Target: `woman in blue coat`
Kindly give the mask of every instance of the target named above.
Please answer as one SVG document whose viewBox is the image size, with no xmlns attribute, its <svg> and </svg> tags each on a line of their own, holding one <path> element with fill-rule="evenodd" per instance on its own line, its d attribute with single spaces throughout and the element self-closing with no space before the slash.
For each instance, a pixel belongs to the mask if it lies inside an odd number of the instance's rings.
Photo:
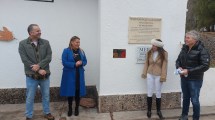
<svg viewBox="0 0 215 120">
<path fill-rule="evenodd" d="M 76 102 L 75 111 L 75 116 L 77 116 L 79 115 L 79 111 L 80 97 L 85 96 L 86 92 L 85 84 L 84 71 L 84 67 L 87 63 L 87 60 L 84 52 L 80 47 L 80 38 L 76 36 L 73 36 L 70 41 L 69 46 L 68 48 L 65 48 L 62 54 L 63 73 L 62 76 L 60 91 L 60 95 L 62 96 L 66 96 L 68 99 L 68 108 L 69 108 L 68 112 L 68 116 L 71 116 L 72 114 L 72 106 L 73 98 L 75 98 L 75 104 Z"/>
</svg>

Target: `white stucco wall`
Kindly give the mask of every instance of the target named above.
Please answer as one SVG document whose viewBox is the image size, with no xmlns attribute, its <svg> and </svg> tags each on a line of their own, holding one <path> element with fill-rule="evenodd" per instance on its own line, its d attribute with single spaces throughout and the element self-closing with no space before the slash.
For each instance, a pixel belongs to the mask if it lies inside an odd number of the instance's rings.
<svg viewBox="0 0 215 120">
<path fill-rule="evenodd" d="M 203 85 L 201 89 L 200 98 L 201 106 L 214 106 L 215 104 L 215 98 L 214 100 L 215 96 L 214 98 L 215 92 L 215 88 L 214 86 L 215 82 L 214 80 L 215 68 L 211 68 L 206 72 L 205 72 L 204 76 Z"/>
<path fill-rule="evenodd" d="M 181 45 L 184 41 L 185 26 L 186 18 L 187 4 L 187 0 L 99 0 L 99 12 L 100 10 L 99 18 L 101 23 L 99 27 L 100 31 L 100 45 L 101 49 L 100 64 L 100 84 L 99 95 L 112 95 L 135 94 L 141 94 L 146 93 L 146 80 L 141 79 L 141 75 L 143 68 L 143 64 L 136 64 L 136 47 L 144 44 L 128 44 L 128 20 L 130 16 L 133 16 L 161 18 L 162 20 L 162 27 L 161 38 L 165 44 L 164 48 L 168 51 L 168 55 L 169 57 L 167 82 L 164 83 L 162 91 L 165 93 L 172 92 L 181 92 L 180 83 L 180 77 L 173 74 L 175 67 L 175 61 L 180 51 Z M 213 75 L 215 70 L 211 68 L 205 73 L 203 86 L 201 90 L 200 100 L 202 106 L 208 106 L 215 105 L 215 101 L 213 96 L 215 92 L 214 87 Z M 113 49 L 126 49 L 126 59 L 120 58 L 112 58 Z"/>
<path fill-rule="evenodd" d="M 161 38 L 165 44 L 164 48 L 168 51 L 169 57 L 168 71 L 167 82 L 163 86 L 163 92 L 169 92 L 180 91 L 179 77 L 174 75 L 173 72 L 175 68 L 175 61 L 180 49 L 180 42 L 183 41 L 185 29 L 186 11 L 187 0 L 123 0 L 100 0 L 100 20 L 101 24 L 100 28 L 101 52 L 102 53 L 100 58 L 101 60 L 100 85 L 100 89 L 99 94 L 102 95 L 129 94 L 137 94 L 146 93 L 146 80 L 141 79 L 141 73 L 143 69 L 143 64 L 136 64 L 136 47 L 144 44 L 128 44 L 128 20 L 130 16 L 150 17 L 155 18 L 162 18 L 162 27 Z M 126 49 L 126 59 L 120 59 L 112 58 L 113 49 Z"/>
<path fill-rule="evenodd" d="M 21 88 L 25 87 L 25 83 L 24 68 L 18 53 L 18 45 L 21 40 L 28 37 L 27 28 L 29 24 L 34 23 L 38 24 L 40 26 L 42 33 L 41 37 L 49 40 L 52 48 L 53 54 L 53 58 L 51 64 L 51 86 L 60 86 L 60 82 L 62 73 L 61 56 L 62 52 L 64 48 L 68 47 L 69 41 L 72 36 L 76 35 L 81 38 L 81 46 L 85 51 L 88 61 L 88 65 L 85 67 L 86 71 L 86 85 L 99 85 L 99 58 L 98 25 L 98 0 L 57 0 L 53 3 L 19 0 L 0 0 L 0 27 L 1 31 L 3 25 L 13 32 L 14 36 L 18 39 L 10 42 L 6 42 L 0 41 L 0 53 L 1 57 L 0 61 L 1 65 L 0 70 L 0 88 Z"/>
<path fill-rule="evenodd" d="M 42 37 L 49 40 L 53 51 L 53 59 L 51 63 L 51 69 L 52 73 L 51 78 L 51 86 L 59 86 L 62 72 L 61 57 L 62 50 L 68 46 L 69 40 L 73 35 L 78 35 L 81 39 L 81 47 L 85 50 L 88 60 L 88 64 L 86 67 L 86 81 L 87 85 L 97 85 L 99 95 L 139 94 L 146 93 L 146 81 L 140 77 L 143 68 L 143 64 L 136 64 L 136 47 L 144 44 L 128 44 L 128 18 L 132 16 L 149 17 L 162 18 L 162 29 L 161 38 L 165 44 L 165 48 L 169 54 L 169 58 L 167 82 L 163 86 L 163 92 L 181 92 L 179 76 L 175 76 L 173 72 L 175 68 L 175 61 L 180 49 L 180 43 L 183 43 L 185 28 L 186 8 L 187 0 L 77 0 L 57 0 L 53 3 L 49 3 L 19 0 L 0 0 L 0 29 L 4 26 L 8 27 L 14 34 L 17 40 L 6 42 L 0 41 L 0 53 L 1 57 L 0 61 L 1 65 L 0 70 L 0 89 L 7 88 L 21 88 L 25 87 L 25 79 L 23 65 L 21 62 L 18 52 L 18 44 L 20 40 L 25 39 L 28 35 L 26 30 L 28 25 L 32 23 L 36 23 L 40 25 L 42 32 Z M 211 69 L 206 72 L 200 98 L 202 105 L 215 105 L 214 95 L 213 78 L 214 69 Z M 126 49 L 126 59 L 113 59 L 112 56 L 113 49 Z"/>
</svg>

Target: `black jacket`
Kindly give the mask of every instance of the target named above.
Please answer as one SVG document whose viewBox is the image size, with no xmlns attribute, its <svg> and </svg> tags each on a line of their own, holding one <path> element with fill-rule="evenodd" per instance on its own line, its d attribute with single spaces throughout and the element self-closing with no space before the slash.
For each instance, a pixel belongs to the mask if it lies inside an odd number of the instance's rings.
<svg viewBox="0 0 215 120">
<path fill-rule="evenodd" d="M 189 52 L 189 47 L 187 45 L 183 45 L 183 46 L 179 55 L 176 61 L 176 69 L 180 67 L 182 67 L 184 69 L 188 69 L 188 79 L 191 80 L 203 80 L 203 78 L 204 72 L 208 70 L 209 68 L 210 60 L 210 56 L 207 51 L 204 47 L 203 43 L 200 41 L 198 41 L 191 49 Z M 183 76 L 182 76 L 180 77 L 185 77 Z"/>
</svg>

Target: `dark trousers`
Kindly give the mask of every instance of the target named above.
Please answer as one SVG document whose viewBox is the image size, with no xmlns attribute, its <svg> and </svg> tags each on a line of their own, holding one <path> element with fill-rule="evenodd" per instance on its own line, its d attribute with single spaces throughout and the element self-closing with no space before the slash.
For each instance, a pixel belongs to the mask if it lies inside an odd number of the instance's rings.
<svg viewBox="0 0 215 120">
<path fill-rule="evenodd" d="M 79 70 L 80 69 L 76 68 L 76 83 L 75 96 L 76 107 L 78 107 L 80 103 L 80 77 Z M 68 102 L 69 106 L 72 106 L 73 99 L 72 95 L 71 97 L 68 97 Z"/>
<path fill-rule="evenodd" d="M 190 98 L 193 106 L 193 119 L 199 120 L 200 114 L 200 107 L 199 96 L 200 92 L 203 82 L 203 80 L 189 80 L 188 78 L 182 77 L 181 80 L 181 87 L 183 95 L 183 102 L 182 115 L 188 115 L 190 103 Z"/>
</svg>

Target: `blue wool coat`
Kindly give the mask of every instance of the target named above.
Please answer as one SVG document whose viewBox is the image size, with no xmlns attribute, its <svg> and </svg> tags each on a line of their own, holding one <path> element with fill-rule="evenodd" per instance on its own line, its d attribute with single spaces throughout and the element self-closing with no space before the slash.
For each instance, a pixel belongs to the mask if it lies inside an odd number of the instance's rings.
<svg viewBox="0 0 215 120">
<path fill-rule="evenodd" d="M 61 83 L 60 90 L 60 96 L 75 96 L 76 82 L 76 75 L 75 60 L 73 56 L 74 53 L 73 52 L 70 48 L 65 48 L 62 54 L 62 58 L 63 70 Z M 87 60 L 84 51 L 81 49 L 79 49 L 79 53 L 82 61 L 82 66 L 79 67 L 80 81 L 80 96 L 85 96 L 86 94 L 85 80 L 84 75 L 84 67 L 87 63 Z"/>
</svg>

